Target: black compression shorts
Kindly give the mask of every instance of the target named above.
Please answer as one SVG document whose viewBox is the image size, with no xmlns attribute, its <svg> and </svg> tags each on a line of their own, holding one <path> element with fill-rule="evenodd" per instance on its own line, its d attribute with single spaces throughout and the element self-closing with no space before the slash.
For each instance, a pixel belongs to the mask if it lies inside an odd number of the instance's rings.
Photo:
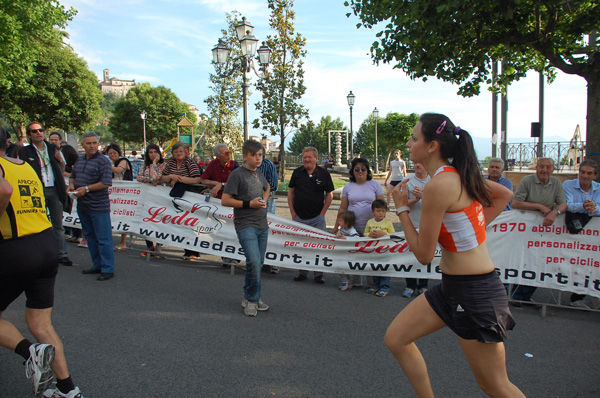
<svg viewBox="0 0 600 398">
<path fill-rule="evenodd" d="M 26 297 L 26 307 L 34 309 L 44 309 L 53 307 L 54 301 L 54 289 L 55 281 L 58 270 L 58 246 L 51 227 L 39 233 L 18 238 L 6 240 L 0 240 L 0 253 L 2 253 L 0 260 L 0 312 L 4 310 L 25 291 Z"/>
</svg>

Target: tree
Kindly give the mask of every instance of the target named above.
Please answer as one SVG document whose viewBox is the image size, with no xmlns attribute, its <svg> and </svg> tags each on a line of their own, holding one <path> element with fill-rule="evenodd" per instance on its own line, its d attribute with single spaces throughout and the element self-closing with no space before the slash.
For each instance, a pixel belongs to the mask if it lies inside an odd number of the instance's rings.
<svg viewBox="0 0 600 398">
<path fill-rule="evenodd" d="M 403 153 L 403 157 L 407 155 L 406 143 L 410 138 L 412 130 L 415 125 L 418 121 L 419 115 L 414 113 L 409 115 L 396 113 L 388 113 L 385 118 L 380 118 L 377 123 L 378 147 L 378 153 L 380 157 L 385 154 L 385 166 L 380 165 L 380 169 L 387 171 L 391 155 L 396 149 L 401 149 Z M 361 125 L 356 135 L 356 139 L 355 152 L 360 153 L 362 157 L 374 158 L 375 128 L 375 120 L 371 114 Z"/>
<path fill-rule="evenodd" d="M 178 97 L 169 89 L 163 86 L 153 87 L 147 82 L 136 86 L 129 90 L 126 96 L 118 101 L 115 105 L 114 112 L 109 122 L 109 128 L 115 139 L 139 144 L 143 143 L 143 124 L 140 115 L 142 111 L 146 110 L 146 137 L 148 143 L 157 143 L 162 146 L 177 135 L 177 124 L 185 114 L 192 123 L 196 123 L 196 117 L 193 113 L 189 112 L 188 105 L 180 101 Z"/>
<path fill-rule="evenodd" d="M 241 148 L 243 139 L 241 132 L 241 125 L 237 118 L 239 110 L 242 106 L 242 69 L 239 61 L 242 56 L 240 45 L 235 29 L 240 15 L 236 10 L 231 13 L 226 14 L 228 28 L 223 30 L 222 43 L 230 49 L 230 56 L 225 64 L 213 63 L 216 72 L 208 77 L 211 83 L 210 88 L 214 94 L 209 96 L 205 99 L 212 123 L 207 125 L 213 127 L 204 137 L 204 145 L 213 146 L 221 142 L 227 142 L 232 148 Z"/>
<path fill-rule="evenodd" d="M 39 58 L 39 52 L 47 45 L 62 42 L 62 33 L 58 29 L 66 27 L 67 22 L 73 18 L 76 12 L 73 8 L 67 9 L 56 1 L 34 0 L 0 0 L 0 88 L 4 89 L 17 88 L 24 89 L 28 86 L 26 81 L 34 74 L 34 68 Z"/>
<path fill-rule="evenodd" d="M 329 144 L 328 141 L 328 134 L 329 130 L 344 130 L 345 128 L 343 123 L 340 118 L 333 120 L 331 116 L 325 116 L 320 119 L 319 125 L 315 127 L 314 122 L 309 120 L 307 124 L 303 124 L 298 131 L 293 135 L 288 148 L 291 153 L 300 154 L 305 147 L 310 146 L 314 146 L 320 154 L 324 154 L 328 153 Z M 335 148 L 334 137 L 332 137 L 332 153 L 335 153 Z M 343 149 L 345 149 L 345 138 L 343 144 Z"/>
<path fill-rule="evenodd" d="M 118 101 L 121 97 L 113 92 L 106 92 L 102 94 L 103 99 L 100 103 L 100 116 L 97 120 L 95 125 L 94 130 L 98 136 L 101 144 L 107 144 L 113 142 L 114 138 L 110 132 L 109 126 L 109 122 L 110 118 L 113 114 L 115 106 Z"/>
<path fill-rule="evenodd" d="M 88 69 L 86 62 L 75 54 L 72 49 L 61 42 L 53 42 L 44 46 L 35 53 L 34 65 L 31 70 L 32 74 L 24 80 L 23 84 L 0 88 L 3 100 L 0 106 L 19 132 L 21 126 L 32 120 L 42 121 L 48 128 L 56 128 L 68 131 L 92 128 L 100 114 L 99 104 L 102 98 L 97 86 L 97 76 Z"/>
<path fill-rule="evenodd" d="M 410 139 L 413 128 L 418 123 L 419 115 L 415 113 L 408 115 L 395 112 L 387 114 L 385 119 L 378 121 L 378 132 L 379 154 L 386 154 L 386 158 L 384 170 L 387 171 L 392 153 L 397 149 L 401 150 L 405 159 L 409 158 L 408 150 L 406 144 Z"/>
<path fill-rule="evenodd" d="M 281 177 L 284 178 L 285 170 L 285 139 L 288 134 L 298 128 L 301 120 L 308 117 L 308 112 L 306 108 L 297 102 L 305 93 L 303 63 L 302 59 L 306 54 L 305 45 L 307 40 L 294 30 L 295 14 L 293 10 L 293 0 L 268 0 L 268 6 L 271 11 L 270 20 L 270 26 L 277 34 L 267 36 L 267 45 L 272 51 L 271 63 L 273 64 L 272 70 L 263 68 L 263 77 L 258 80 L 257 87 L 262 93 L 262 100 L 256 104 L 256 109 L 261 112 L 260 118 L 253 121 L 254 128 L 261 127 L 272 135 L 280 137 L 280 144 Z"/>
<path fill-rule="evenodd" d="M 371 0 L 351 0 L 345 3 L 362 22 L 357 25 L 373 29 L 378 22 L 386 23 L 371 47 L 371 56 L 375 62 L 391 63 L 404 71 L 413 79 L 434 76 L 445 81 L 460 84 L 459 95 L 470 96 L 479 94 L 482 84 L 490 85 L 492 90 L 499 91 L 531 70 L 543 71 L 552 81 L 555 67 L 567 74 L 579 75 L 587 81 L 588 93 L 587 118 L 587 152 L 598 161 L 600 157 L 600 51 L 595 37 L 600 28 L 600 3 L 596 0 L 580 0 L 576 1 L 548 0 L 543 2 L 532 0 L 510 1 L 459 1 L 437 0 L 410 1 L 392 0 L 386 2 Z M 503 59 L 506 64 L 502 73 L 494 81 L 491 75 L 492 63 Z"/>
</svg>

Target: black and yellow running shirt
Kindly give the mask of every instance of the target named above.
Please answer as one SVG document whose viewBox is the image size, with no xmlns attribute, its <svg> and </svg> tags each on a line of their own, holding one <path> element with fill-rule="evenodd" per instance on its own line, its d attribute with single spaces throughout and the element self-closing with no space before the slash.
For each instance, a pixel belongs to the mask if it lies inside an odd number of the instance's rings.
<svg viewBox="0 0 600 398">
<path fill-rule="evenodd" d="M 5 212 L 0 217 L 0 240 L 5 239 L 12 239 L 38 233 L 50 228 L 51 224 L 47 216 L 43 186 L 39 178 L 33 169 L 28 163 L 18 164 L 12 162 L 4 158 L 0 157 L 0 167 L 3 172 L 5 180 L 13 187 L 13 192 Z"/>
</svg>

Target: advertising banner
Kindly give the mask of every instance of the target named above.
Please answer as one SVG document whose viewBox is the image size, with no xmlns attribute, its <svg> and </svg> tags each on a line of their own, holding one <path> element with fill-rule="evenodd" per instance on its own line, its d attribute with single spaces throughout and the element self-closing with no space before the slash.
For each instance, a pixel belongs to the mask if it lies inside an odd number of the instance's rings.
<svg viewBox="0 0 600 398">
<path fill-rule="evenodd" d="M 600 218 L 594 217 L 578 235 L 569 234 L 564 222 L 564 215 L 559 216 L 552 226 L 542 227 L 543 218 L 539 212 L 513 210 L 501 214 L 487 229 L 487 244 L 492 258 L 503 282 L 551 288 L 600 297 Z M 111 217 L 114 232 L 127 232 L 155 242 L 208 254 L 244 260 L 243 251 L 239 245 L 233 224 L 233 209 L 221 205 L 220 200 L 189 192 L 181 198 L 169 197 L 170 188 L 126 181 L 115 181 L 110 189 Z M 431 264 L 421 265 L 412 254 L 402 231 L 379 239 L 344 240 L 335 238 L 332 234 L 270 214 L 268 214 L 269 238 L 265 260 L 266 264 L 287 268 L 350 274 L 441 279 L 439 264 L 442 249 L 438 248 Z M 64 225 L 81 228 L 74 205 L 72 214 L 65 213 Z"/>
</svg>

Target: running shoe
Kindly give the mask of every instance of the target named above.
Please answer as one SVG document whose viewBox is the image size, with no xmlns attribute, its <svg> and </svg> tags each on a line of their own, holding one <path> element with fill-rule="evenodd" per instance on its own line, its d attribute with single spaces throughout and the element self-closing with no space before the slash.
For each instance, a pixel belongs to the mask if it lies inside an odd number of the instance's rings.
<svg viewBox="0 0 600 398">
<path fill-rule="evenodd" d="M 374 294 L 379 297 L 385 297 L 390 294 L 390 289 L 386 288 L 382 288 Z"/>
<path fill-rule="evenodd" d="M 343 281 L 338 287 L 341 291 L 344 291 L 349 290 L 353 287 L 351 283 L 347 281 Z"/>
<path fill-rule="evenodd" d="M 52 384 L 54 377 L 54 375 L 50 367 L 55 355 L 55 347 L 49 344 L 41 344 L 38 343 L 30 345 L 29 349 L 30 355 L 25 364 L 26 368 L 25 370 L 27 378 L 31 379 L 33 384 L 34 394 L 36 395 L 47 389 Z"/>
<path fill-rule="evenodd" d="M 414 290 L 409 288 L 407 288 L 403 291 L 402 296 L 408 298 L 409 298 L 413 296 L 414 292 Z"/>
<path fill-rule="evenodd" d="M 371 287 L 367 289 L 366 288 L 366 293 L 372 294 L 376 294 L 379 290 L 379 287 L 371 286 L 373 287 Z"/>
<path fill-rule="evenodd" d="M 59 388 L 53 389 L 49 389 L 45 391 L 42 395 L 43 398 L 84 398 L 79 388 L 75 387 L 74 389 L 65 394 L 61 392 L 57 389 Z"/>
<path fill-rule="evenodd" d="M 423 294 L 429 289 L 425 288 L 419 288 L 418 291 L 417 291 L 419 295 Z"/>
<path fill-rule="evenodd" d="M 260 299 L 257 305 L 257 311 L 267 311 L 270 307 L 265 303 L 261 300 Z M 243 299 L 241 305 L 243 308 L 247 308 L 249 302 L 245 299 Z M 256 303 L 252 303 L 255 304 L 256 306 Z"/>
<path fill-rule="evenodd" d="M 249 302 L 248 301 L 244 309 L 244 313 L 245 315 L 253 317 L 257 315 L 257 303 Z"/>
</svg>

